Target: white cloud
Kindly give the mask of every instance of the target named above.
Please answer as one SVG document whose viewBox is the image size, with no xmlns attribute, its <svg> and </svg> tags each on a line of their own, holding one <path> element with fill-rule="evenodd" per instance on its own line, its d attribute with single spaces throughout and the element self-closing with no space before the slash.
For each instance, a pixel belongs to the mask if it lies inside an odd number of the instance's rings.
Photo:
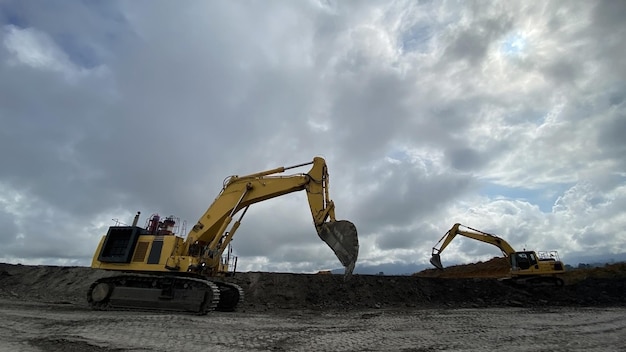
<svg viewBox="0 0 626 352">
<path fill-rule="evenodd" d="M 47 34 L 33 29 L 20 29 L 14 26 L 9 25 L 4 27 L 4 45 L 13 57 L 8 59 L 11 64 L 24 64 L 36 68 L 62 72 L 71 69 L 71 64 L 63 51 L 59 49 Z"/>
<path fill-rule="evenodd" d="M 97 75 L 102 76 L 108 73 L 106 67 L 83 68 L 77 65 L 72 62 L 66 52 L 56 44 L 52 38 L 46 33 L 33 28 L 26 28 L 22 29 L 12 25 L 5 25 L 3 29 L 3 43 L 10 56 L 5 59 L 9 66 L 17 66 L 22 65 L 41 70 L 60 73 L 68 82 L 75 82 L 76 80 L 88 75 Z"/>
</svg>

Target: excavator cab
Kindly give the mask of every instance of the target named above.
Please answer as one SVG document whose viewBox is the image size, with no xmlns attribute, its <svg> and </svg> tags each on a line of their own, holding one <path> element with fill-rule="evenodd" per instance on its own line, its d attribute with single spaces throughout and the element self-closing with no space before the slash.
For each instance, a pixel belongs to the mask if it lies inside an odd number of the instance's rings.
<svg viewBox="0 0 626 352">
<path fill-rule="evenodd" d="M 522 270 L 526 270 L 530 268 L 537 265 L 537 259 L 534 252 L 516 252 L 511 255 L 510 259 L 511 263 L 511 266 L 514 270 L 518 268 Z"/>
</svg>

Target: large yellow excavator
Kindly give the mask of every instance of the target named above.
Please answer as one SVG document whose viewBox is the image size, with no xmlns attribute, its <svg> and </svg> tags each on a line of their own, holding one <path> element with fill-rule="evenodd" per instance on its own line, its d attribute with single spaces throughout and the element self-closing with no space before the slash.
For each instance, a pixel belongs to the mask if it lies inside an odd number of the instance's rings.
<svg viewBox="0 0 626 352">
<path fill-rule="evenodd" d="M 441 252 L 445 249 L 456 236 L 459 235 L 493 245 L 497 247 L 501 250 L 503 255 L 509 259 L 510 267 L 510 276 L 502 279 L 516 284 L 533 286 L 544 285 L 551 285 L 562 286 L 565 282 L 558 276 L 564 273 L 564 265 L 559 259 L 557 251 L 545 251 L 541 252 L 527 251 L 517 251 L 505 240 L 497 236 L 456 223 L 437 243 L 432 250 L 432 255 L 430 261 L 432 265 L 439 269 L 443 269 L 440 256 Z"/>
<path fill-rule="evenodd" d="M 305 190 L 317 233 L 322 240 L 328 244 L 344 267 L 346 277 L 352 273 L 357 259 L 359 247 L 356 227 L 352 222 L 345 220 L 336 220 L 334 203 L 329 196 L 329 177 L 326 163 L 323 158 L 315 157 L 312 162 L 286 167 L 281 167 L 244 176 L 231 176 L 225 179 L 222 189 L 214 201 L 190 231 L 185 239 L 173 233 L 175 218 L 167 217 L 162 222 L 158 216 L 153 216 L 145 228 L 137 226 L 138 212 L 131 226 L 111 226 L 100 242 L 94 255 L 91 267 L 122 272 L 118 275 L 98 279 L 89 287 L 87 299 L 91 307 L 98 310 L 131 309 L 183 311 L 205 314 L 211 310 L 233 311 L 243 298 L 242 288 L 224 279 L 229 273 L 229 245 L 250 205 L 297 191 Z M 291 169 L 313 164 L 309 172 L 284 176 L 276 175 Z M 238 211 L 242 211 L 241 216 L 227 229 Z"/>
</svg>

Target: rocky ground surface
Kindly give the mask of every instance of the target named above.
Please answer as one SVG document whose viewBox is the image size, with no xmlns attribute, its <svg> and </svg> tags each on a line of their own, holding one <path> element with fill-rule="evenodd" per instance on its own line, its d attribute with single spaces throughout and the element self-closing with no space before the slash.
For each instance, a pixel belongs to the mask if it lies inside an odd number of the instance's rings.
<svg viewBox="0 0 626 352">
<path fill-rule="evenodd" d="M 497 278 L 506 274 L 506 262 L 499 257 L 487 262 L 447 268 L 443 271 L 428 270 L 409 276 L 354 275 L 347 280 L 341 275 L 252 272 L 238 273 L 230 280 L 240 285 L 244 290 L 246 298 L 241 310 L 263 311 L 270 309 L 347 309 L 410 307 L 450 307 L 454 308 L 473 307 L 500 307 L 504 306 L 525 307 L 556 306 L 626 306 L 626 263 L 614 264 L 601 268 L 571 271 L 565 275 L 566 286 L 560 287 L 549 287 L 533 288 L 514 287 L 500 282 Z M 0 298 L 63 303 L 86 304 L 86 293 L 90 283 L 97 279 L 114 273 L 82 267 L 32 266 L 5 264 L 0 263 Z"/>
</svg>

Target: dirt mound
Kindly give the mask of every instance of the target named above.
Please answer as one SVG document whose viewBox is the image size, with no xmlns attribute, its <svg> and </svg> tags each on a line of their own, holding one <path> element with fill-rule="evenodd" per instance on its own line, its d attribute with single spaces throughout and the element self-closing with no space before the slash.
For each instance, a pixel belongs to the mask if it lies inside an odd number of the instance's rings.
<svg viewBox="0 0 626 352">
<path fill-rule="evenodd" d="M 87 290 L 92 282 L 101 277 L 110 276 L 114 273 L 97 270 L 85 267 L 41 266 L 15 265 L 0 263 L 0 296 L 50 301 L 61 301 L 76 302 L 85 300 Z"/>
<path fill-rule="evenodd" d="M 414 276 L 423 277 L 454 278 L 499 278 L 507 276 L 509 272 L 510 266 L 507 258 L 501 257 L 495 257 L 488 261 L 473 263 L 465 265 L 461 265 L 451 266 L 443 269 L 427 269 L 414 274 Z"/>
<path fill-rule="evenodd" d="M 589 279 L 621 279 L 626 278 L 626 263 L 622 262 L 623 263 L 608 264 L 602 267 L 579 269 L 566 271 L 564 275 L 565 281 L 573 284 Z"/>
<path fill-rule="evenodd" d="M 576 282 L 559 288 L 549 287 L 529 289 L 509 286 L 493 278 L 456 278 L 428 277 L 429 271 L 410 276 L 354 275 L 348 281 L 341 275 L 329 275 L 253 272 L 238 273 L 227 280 L 240 284 L 247 298 L 239 310 L 303 309 L 350 309 L 400 307 L 471 307 L 524 306 L 528 307 L 556 305 L 561 306 L 572 305 L 591 306 L 626 305 L 626 264 L 601 271 L 613 273 L 608 277 L 590 271 Z M 32 266 L 0 264 L 0 297 L 14 299 L 53 302 L 65 302 L 86 306 L 86 295 L 89 285 L 98 278 L 117 274 L 84 267 Z M 486 265 L 494 267 L 494 273 L 499 261 L 489 261 Z M 466 272 L 473 272 L 476 267 L 469 265 Z"/>
</svg>

